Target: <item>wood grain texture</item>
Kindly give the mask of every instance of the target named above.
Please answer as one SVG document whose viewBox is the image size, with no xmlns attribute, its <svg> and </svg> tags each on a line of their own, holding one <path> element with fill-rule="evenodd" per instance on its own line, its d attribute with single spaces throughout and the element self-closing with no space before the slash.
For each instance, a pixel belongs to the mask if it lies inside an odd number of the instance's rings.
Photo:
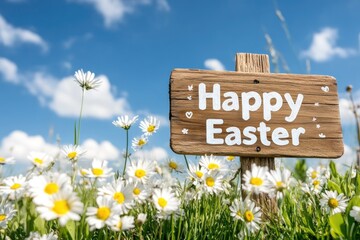
<svg viewBox="0 0 360 240">
<path fill-rule="evenodd" d="M 253 157 L 278 157 L 276 156 L 335 158 L 340 157 L 343 153 L 343 145 L 338 103 L 337 84 L 334 77 L 315 75 L 279 74 L 269 74 L 269 65 L 266 61 L 268 55 L 260 55 L 256 57 L 245 54 L 237 55 L 236 68 L 243 71 L 254 71 L 249 73 L 179 69 L 172 70 L 170 80 L 170 115 L 171 135 L 170 144 L 172 149 L 178 153 L 199 155 L 203 154 L 230 155 Z M 259 139 L 259 133 L 255 132 L 258 140 L 254 145 L 237 145 L 229 146 L 224 144 L 212 145 L 206 143 L 206 119 L 223 119 L 225 124 L 216 126 L 222 128 L 222 133 L 214 136 L 225 139 L 227 135 L 226 128 L 234 126 L 242 130 L 248 126 L 258 127 L 260 122 L 264 122 L 271 130 L 267 133 L 267 137 L 270 141 L 272 132 L 275 128 L 284 127 L 290 134 L 292 129 L 303 127 L 306 131 L 299 139 L 300 143 L 297 147 L 291 144 L 291 136 L 287 138 L 290 142 L 287 146 L 279 146 L 272 143 L 270 146 L 264 146 Z M 250 119 L 246 122 L 242 117 L 241 105 L 242 101 L 241 92 L 255 91 L 261 95 L 268 92 L 278 92 L 283 98 L 283 104 L 280 110 L 273 113 L 270 121 L 264 121 L 262 106 L 258 111 L 250 113 Z M 207 110 L 199 110 L 199 83 L 206 83 L 206 92 L 211 92 L 214 84 L 218 83 L 221 87 L 221 94 L 231 91 L 238 94 L 240 107 L 239 111 L 212 110 L 212 99 L 207 99 Z M 304 99 L 297 118 L 292 122 L 285 121 L 285 117 L 290 115 L 291 110 L 283 97 L 285 93 L 290 93 L 295 102 L 297 94 L 304 94 Z M 255 73 L 255 71 L 262 71 L 268 73 Z M 187 135 L 182 131 L 187 128 Z M 189 91 L 189 86 L 192 86 L 192 91 Z M 327 87 L 328 91 L 321 90 Z M 222 102 L 226 98 L 222 97 Z M 242 140 L 246 138 L 242 135 Z"/>
<path fill-rule="evenodd" d="M 270 68 L 268 55 L 258 54 L 248 54 L 236 54 L 236 60 L 235 71 L 240 72 L 257 72 L 268 73 L 270 72 Z M 274 157 L 265 156 L 261 157 L 257 157 L 242 156 L 240 159 L 241 165 L 239 169 L 240 177 L 242 184 L 244 181 L 242 178 L 246 171 L 251 171 L 252 164 L 259 166 L 267 167 L 270 171 L 275 169 L 275 161 Z M 267 194 L 262 193 L 258 195 L 252 194 L 251 198 L 262 208 L 264 214 L 263 218 L 266 222 L 267 215 L 273 213 L 277 211 L 277 205 L 275 199 L 271 199 Z M 242 188 L 242 198 L 245 199 L 247 194 Z"/>
</svg>

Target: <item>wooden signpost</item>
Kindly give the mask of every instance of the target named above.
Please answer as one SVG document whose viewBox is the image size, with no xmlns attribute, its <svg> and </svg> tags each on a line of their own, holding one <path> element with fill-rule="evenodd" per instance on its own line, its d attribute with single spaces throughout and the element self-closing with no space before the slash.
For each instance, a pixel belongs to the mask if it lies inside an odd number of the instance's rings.
<svg viewBox="0 0 360 240">
<path fill-rule="evenodd" d="M 238 172 L 243 173 L 251 168 L 252 163 L 271 169 L 275 168 L 274 157 L 302 157 L 337 158 L 342 156 L 344 150 L 340 120 L 336 79 L 331 76 L 287 74 L 271 74 L 267 54 L 236 54 L 236 61 L 235 72 L 195 70 L 189 69 L 176 69 L 172 71 L 170 78 L 170 124 L 171 134 L 170 145 L 174 152 L 184 154 L 201 155 L 205 154 L 241 156 L 241 166 Z M 275 202 L 263 195 L 254 198 L 269 210 L 277 208 Z"/>
<path fill-rule="evenodd" d="M 331 76 L 309 75 L 230 72 L 181 69 L 176 69 L 171 72 L 170 85 L 170 93 L 171 147 L 175 153 L 199 155 L 204 154 L 229 155 L 260 157 L 278 157 L 276 156 L 335 158 L 340 157 L 343 153 L 343 145 L 340 121 L 336 80 Z"/>
</svg>

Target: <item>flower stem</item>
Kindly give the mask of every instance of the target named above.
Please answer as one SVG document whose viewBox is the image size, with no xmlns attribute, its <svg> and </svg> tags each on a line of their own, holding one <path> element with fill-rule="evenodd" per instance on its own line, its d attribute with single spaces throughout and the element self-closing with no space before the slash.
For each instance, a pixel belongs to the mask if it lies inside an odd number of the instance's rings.
<svg viewBox="0 0 360 240">
<path fill-rule="evenodd" d="M 125 176 L 126 167 L 129 153 L 129 132 L 128 134 L 129 130 L 127 128 L 126 130 L 126 148 L 125 157 L 125 161 L 124 165 L 123 174 L 121 175 Z"/>
<path fill-rule="evenodd" d="M 188 161 L 186 155 L 183 155 L 186 163 L 187 168 L 190 172 Z"/>
<path fill-rule="evenodd" d="M 353 96 L 351 92 L 348 94 L 350 95 L 350 99 L 352 104 L 352 109 L 355 117 L 356 123 L 356 127 L 358 142 L 358 146 L 360 146 L 360 127 L 359 116 L 357 112 L 357 107 L 353 98 Z M 360 166 L 360 160 L 359 149 L 357 149 L 357 166 Z"/>
<path fill-rule="evenodd" d="M 75 145 L 79 145 L 80 139 L 80 134 L 81 122 L 83 109 L 84 97 L 85 93 L 85 89 L 83 88 L 82 87 L 82 92 L 81 103 L 80 112 L 78 121 L 77 134 L 75 142 Z"/>
</svg>

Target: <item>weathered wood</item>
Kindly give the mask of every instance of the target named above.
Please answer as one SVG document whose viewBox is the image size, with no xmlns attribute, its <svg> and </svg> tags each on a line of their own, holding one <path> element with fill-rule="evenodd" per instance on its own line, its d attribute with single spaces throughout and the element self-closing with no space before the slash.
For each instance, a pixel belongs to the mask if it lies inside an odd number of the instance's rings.
<svg viewBox="0 0 360 240">
<path fill-rule="evenodd" d="M 280 74 L 270 74 L 267 55 L 260 55 L 238 54 L 236 61 L 236 70 L 252 72 L 232 72 L 176 69 L 172 72 L 170 82 L 170 100 L 171 137 L 170 144 L 173 150 L 178 153 L 199 155 L 204 154 L 231 155 L 259 157 L 263 156 L 270 157 L 282 156 L 295 157 L 310 157 L 333 158 L 340 157 L 343 153 L 343 146 L 338 103 L 337 85 L 334 77 L 315 75 Z M 216 144 L 208 144 L 206 137 L 206 123 L 207 119 L 223 119 L 224 123 L 215 127 L 221 129 L 222 133 L 213 134 L 216 138 L 225 139 L 228 134 L 225 130 L 229 127 L 238 127 L 241 132 L 241 141 L 247 139 L 242 132 L 246 127 L 251 126 L 257 128 L 262 121 L 270 130 L 265 134 L 271 143 L 270 146 L 265 146 L 260 139 L 259 131 L 254 132 L 257 138 L 256 144 L 247 145 L 242 143 L 238 145 Z M 263 105 L 256 111 L 250 113 L 250 120 L 244 120 L 242 114 L 242 99 L 241 92 L 257 92 L 261 97 L 264 93 L 275 92 L 281 95 L 283 103 L 279 111 L 273 112 L 269 121 L 264 120 Z M 199 110 L 199 86 L 202 82 L 206 84 L 206 92 L 212 92 L 214 83 L 221 86 L 220 95 L 221 103 L 227 99 L 222 95 L 226 92 L 234 92 L 238 95 L 239 103 L 239 110 L 225 111 L 221 108 L 220 110 L 213 110 L 213 99 L 206 99 L 206 110 Z M 288 92 L 295 103 L 299 93 L 304 96 L 299 113 L 294 121 L 288 122 L 284 119 L 291 114 L 291 109 L 284 96 Z M 271 142 L 273 129 L 285 128 L 289 136 L 281 139 L 290 141 L 285 147 L 277 145 Z M 306 133 L 299 135 L 299 145 L 293 144 L 292 129 L 304 128 Z M 187 130 L 185 135 L 183 129 Z"/>
<path fill-rule="evenodd" d="M 270 72 L 270 68 L 268 55 L 258 54 L 236 54 L 236 61 L 235 70 L 239 72 L 255 72 L 268 73 Z M 240 174 L 241 182 L 243 183 L 242 177 L 247 170 L 251 171 L 252 164 L 256 164 L 258 166 L 262 166 L 266 167 L 270 170 L 275 169 L 275 162 L 274 158 L 269 155 L 262 157 L 258 157 L 244 156 L 240 158 L 241 165 L 240 168 Z M 276 211 L 277 207 L 275 200 L 270 198 L 267 194 L 262 194 L 257 195 L 253 194 L 251 197 L 261 206 L 265 219 L 268 213 L 269 214 Z M 242 189 L 242 197 L 244 198 L 246 197 L 246 193 Z"/>
</svg>

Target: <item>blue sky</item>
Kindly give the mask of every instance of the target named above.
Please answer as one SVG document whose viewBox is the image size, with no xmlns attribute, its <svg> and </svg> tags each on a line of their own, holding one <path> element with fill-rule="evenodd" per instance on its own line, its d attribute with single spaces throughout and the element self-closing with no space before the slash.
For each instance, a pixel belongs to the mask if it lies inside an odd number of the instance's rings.
<svg viewBox="0 0 360 240">
<path fill-rule="evenodd" d="M 249 0 L 201 1 L 140 0 L 136 1 L 112 0 L 60 0 L 56 1 L 26 0 L 2 0 L 0 4 L 0 98 L 2 114 L 0 121 L 0 154 L 5 155 L 13 154 L 17 158 L 25 158 L 27 151 L 39 145 L 42 149 L 54 147 L 56 136 L 60 136 L 62 144 L 72 144 L 73 128 L 79 109 L 80 88 L 71 80 L 74 72 L 79 69 L 90 70 L 103 79 L 104 85 L 101 90 L 89 92 L 85 99 L 85 116 L 82 127 L 81 140 L 87 142 L 86 146 L 92 146 L 95 155 L 110 160 L 117 159 L 124 146 L 124 133 L 110 123 L 122 114 L 140 114 L 140 119 L 150 114 L 158 116 L 162 121 L 162 127 L 146 147 L 147 153 L 152 153 L 164 158 L 168 155 L 173 156 L 169 147 L 169 124 L 166 120 L 169 112 L 168 87 L 170 71 L 175 68 L 194 68 L 233 71 L 235 53 L 242 52 L 270 54 L 269 47 L 275 50 L 280 72 L 287 72 L 284 61 L 292 73 L 331 75 L 337 78 L 341 103 L 347 159 L 354 154 L 352 149 L 356 144 L 355 129 L 345 92 L 346 85 L 353 84 L 356 99 L 360 99 L 359 64 L 360 2 L 355 0 L 341 1 L 271 1 Z M 131 136 L 140 136 L 140 130 L 135 128 Z M 276 64 L 272 64 L 272 72 L 276 71 Z M 49 136 L 49 129 L 55 133 Z"/>
</svg>

